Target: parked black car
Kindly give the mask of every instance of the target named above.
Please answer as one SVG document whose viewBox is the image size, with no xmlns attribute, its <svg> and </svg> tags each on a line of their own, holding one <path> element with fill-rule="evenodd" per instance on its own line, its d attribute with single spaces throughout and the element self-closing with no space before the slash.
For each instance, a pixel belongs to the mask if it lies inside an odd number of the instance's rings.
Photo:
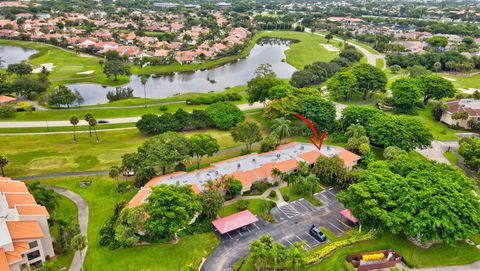
<svg viewBox="0 0 480 271">
<path fill-rule="evenodd" d="M 311 225 L 309 232 L 314 238 L 321 242 L 323 242 L 327 240 L 327 238 L 325 234 L 321 231 L 314 225 Z"/>
</svg>

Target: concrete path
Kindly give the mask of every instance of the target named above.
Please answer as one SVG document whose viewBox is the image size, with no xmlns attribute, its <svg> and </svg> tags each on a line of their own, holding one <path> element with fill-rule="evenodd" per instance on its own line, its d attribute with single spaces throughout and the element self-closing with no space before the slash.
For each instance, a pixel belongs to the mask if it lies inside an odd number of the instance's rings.
<svg viewBox="0 0 480 271">
<path fill-rule="evenodd" d="M 74 202 L 77 207 L 78 211 L 78 222 L 80 229 L 80 234 L 87 236 L 88 222 L 88 215 L 89 211 L 87 202 L 83 198 L 77 194 L 69 190 L 59 187 L 51 187 L 55 192 L 64 196 L 68 198 Z M 88 246 L 82 251 L 82 256 L 80 256 L 80 252 L 76 251 L 69 270 L 70 271 L 77 271 L 81 270 L 84 262 L 85 257 L 87 252 Z"/>
<path fill-rule="evenodd" d="M 440 163 L 445 163 L 449 164 L 449 160 L 445 158 L 446 157 L 442 154 L 446 151 L 450 149 L 458 149 L 459 147 L 458 141 L 441 141 L 436 140 L 432 141 L 432 147 L 427 149 L 421 149 L 417 148 L 416 151 L 427 158 L 436 161 Z"/>
<path fill-rule="evenodd" d="M 24 121 L 0 122 L 0 128 L 27 128 L 50 127 L 62 127 L 71 126 L 69 120 L 63 120 L 61 121 Z M 106 119 L 97 119 L 100 120 L 105 121 L 109 124 L 115 124 L 134 123 L 141 119 L 140 115 L 135 117 L 116 118 Z M 264 107 L 264 103 L 255 103 L 251 105 L 249 104 L 241 104 L 237 106 L 243 111 L 262 108 Z M 89 124 L 84 120 L 80 120 L 78 126 L 86 126 Z"/>
</svg>

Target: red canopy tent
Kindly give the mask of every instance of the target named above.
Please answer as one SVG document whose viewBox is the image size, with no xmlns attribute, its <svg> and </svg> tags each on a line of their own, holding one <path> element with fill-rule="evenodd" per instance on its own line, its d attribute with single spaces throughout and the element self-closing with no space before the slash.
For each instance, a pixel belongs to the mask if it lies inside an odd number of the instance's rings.
<svg viewBox="0 0 480 271">
<path fill-rule="evenodd" d="M 217 230 L 218 230 L 220 234 L 228 233 L 229 232 L 243 227 L 249 225 L 258 221 L 257 217 L 253 215 L 250 211 L 246 210 L 231 215 L 229 216 L 212 221 L 212 223 Z"/>
<path fill-rule="evenodd" d="M 358 219 L 352 215 L 350 210 L 349 209 L 345 209 L 341 211 L 340 210 L 340 214 L 348 220 L 355 224 L 358 223 Z"/>
</svg>

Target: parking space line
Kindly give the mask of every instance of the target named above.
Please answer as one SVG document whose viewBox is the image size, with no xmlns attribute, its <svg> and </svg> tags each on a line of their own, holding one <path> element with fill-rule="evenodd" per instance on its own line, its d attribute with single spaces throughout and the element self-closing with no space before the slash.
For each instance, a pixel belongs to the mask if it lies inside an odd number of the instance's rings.
<svg viewBox="0 0 480 271">
<path fill-rule="evenodd" d="M 346 233 L 341 229 L 337 227 L 337 226 L 330 222 L 328 222 L 329 224 L 343 233 Z"/>
<path fill-rule="evenodd" d="M 291 245 L 292 245 L 294 244 L 287 239 L 284 239 Z"/>
<path fill-rule="evenodd" d="M 311 233 L 310 235 L 307 231 L 306 233 L 307 235 L 316 242 L 319 243 L 321 243 L 319 241 L 312 236 L 311 237 Z"/>
<path fill-rule="evenodd" d="M 302 204 L 306 209 L 307 207 L 307 210 L 311 211 L 315 210 L 315 207 L 314 207 L 308 204 L 310 204 L 308 201 L 304 200 L 309 203 L 307 204 L 308 203 L 301 203 L 303 202 L 299 203 Z"/>
<path fill-rule="evenodd" d="M 277 208 L 286 216 L 288 217 L 286 218 L 292 218 L 287 214 L 280 208 Z"/>
<path fill-rule="evenodd" d="M 230 239 L 234 240 L 233 239 L 227 231 L 227 235 L 231 238 Z"/>
<path fill-rule="evenodd" d="M 331 193 L 330 194 L 335 197 L 337 196 L 329 190 L 327 190 L 327 193 Z"/>
<path fill-rule="evenodd" d="M 261 229 L 255 224 L 257 223 L 253 223 L 254 226 L 259 230 Z"/>
<path fill-rule="evenodd" d="M 240 236 L 243 236 L 241 232 L 237 229 L 236 231 L 238 232 Z"/>
<path fill-rule="evenodd" d="M 300 240 L 300 242 L 304 243 L 307 247 L 311 249 L 311 247 L 312 246 L 308 245 L 308 243 L 304 241 L 306 240 L 300 238 L 300 237 L 297 236 L 299 235 L 295 235 L 296 238 Z"/>
<path fill-rule="evenodd" d="M 336 220 L 345 226 L 349 229 L 353 228 L 351 227 L 340 220 L 338 219 Z"/>
</svg>

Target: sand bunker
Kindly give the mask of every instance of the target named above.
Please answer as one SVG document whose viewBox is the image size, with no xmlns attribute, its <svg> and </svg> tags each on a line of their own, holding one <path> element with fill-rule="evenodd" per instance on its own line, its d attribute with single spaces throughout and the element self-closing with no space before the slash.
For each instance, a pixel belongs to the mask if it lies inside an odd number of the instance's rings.
<svg viewBox="0 0 480 271">
<path fill-rule="evenodd" d="M 32 73 L 40 73 L 42 70 L 44 66 L 48 71 L 52 71 L 55 66 L 54 67 L 53 63 L 45 63 L 41 64 L 39 68 L 36 68 L 32 70 Z"/>
<path fill-rule="evenodd" d="M 88 74 L 92 74 L 96 71 L 92 70 L 89 70 L 87 71 L 75 73 L 81 75 Z"/>
<path fill-rule="evenodd" d="M 341 50 L 337 48 L 330 44 L 321 44 L 326 50 L 336 52 L 340 51 Z"/>
</svg>

